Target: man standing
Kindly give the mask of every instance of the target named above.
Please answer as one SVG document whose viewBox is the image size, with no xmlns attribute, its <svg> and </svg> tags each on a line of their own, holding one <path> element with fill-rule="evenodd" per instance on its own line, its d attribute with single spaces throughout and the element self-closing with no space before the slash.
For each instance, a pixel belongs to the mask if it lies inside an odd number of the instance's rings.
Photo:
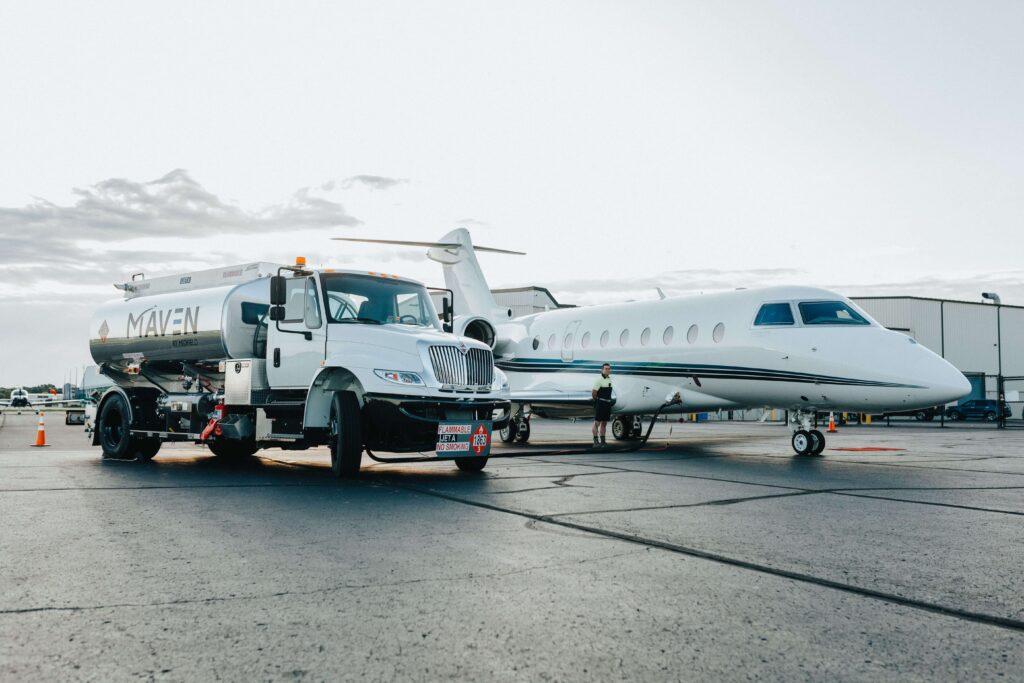
<svg viewBox="0 0 1024 683">
<path fill-rule="evenodd" d="M 595 403 L 595 420 L 592 428 L 593 442 L 593 448 L 606 447 L 606 433 L 607 423 L 610 418 L 612 402 L 612 382 L 610 378 L 611 370 L 610 364 L 606 363 L 602 365 L 601 376 L 595 380 L 592 389 L 592 398 Z"/>
</svg>

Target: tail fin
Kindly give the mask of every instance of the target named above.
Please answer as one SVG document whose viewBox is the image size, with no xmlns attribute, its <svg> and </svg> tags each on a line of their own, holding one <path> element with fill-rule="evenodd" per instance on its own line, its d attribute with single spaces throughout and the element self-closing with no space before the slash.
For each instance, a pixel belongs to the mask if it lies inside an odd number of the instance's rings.
<svg viewBox="0 0 1024 683">
<path fill-rule="evenodd" d="M 505 320 L 509 318 L 507 310 L 499 307 L 494 299 L 476 256 L 470 233 L 464 228 L 458 228 L 444 235 L 439 241 L 443 243 L 457 244 L 457 247 L 445 246 L 436 246 L 429 249 L 427 253 L 428 258 L 442 264 L 446 286 L 454 292 L 455 314 L 460 315 L 475 315 L 482 316 L 493 322 Z"/>
<path fill-rule="evenodd" d="M 427 258 L 442 264 L 446 286 L 453 291 L 455 315 L 471 315 L 484 317 L 493 323 L 511 318 L 511 310 L 497 305 L 476 257 L 476 251 L 521 255 L 521 252 L 479 246 L 474 247 L 468 229 L 458 228 L 446 234 L 438 242 L 422 242 L 350 238 L 331 238 L 336 240 L 385 244 L 428 247 Z"/>
</svg>

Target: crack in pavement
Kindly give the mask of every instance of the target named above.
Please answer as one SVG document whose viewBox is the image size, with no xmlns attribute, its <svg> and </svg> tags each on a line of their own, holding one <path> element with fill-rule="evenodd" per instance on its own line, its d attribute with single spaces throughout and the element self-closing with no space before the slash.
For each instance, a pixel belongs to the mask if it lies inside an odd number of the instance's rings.
<svg viewBox="0 0 1024 683">
<path fill-rule="evenodd" d="M 673 504 L 653 506 L 645 506 L 617 509 L 556 513 L 545 516 L 548 518 L 610 513 L 647 511 L 710 506 L 724 506 L 753 501 L 830 493 L 832 492 L 828 490 L 805 490 L 779 494 L 772 494 L 737 498 L 719 499 L 694 503 Z"/>
<path fill-rule="evenodd" d="M 635 535 L 572 522 L 547 515 L 539 515 L 447 495 L 407 485 L 393 484 L 398 488 L 451 501 L 457 503 L 534 520 L 603 537 L 701 559 L 835 590 L 910 608 L 1019 632 L 1024 632 L 1024 621 L 1015 619 L 966 610 L 862 587 L 804 573 L 783 569 L 707 551 Z"/>
<path fill-rule="evenodd" d="M 640 550 L 629 551 L 586 558 L 579 560 L 526 567 L 507 571 L 482 574 L 464 574 L 447 577 L 433 577 L 386 582 L 355 584 L 343 584 L 302 591 L 282 591 L 264 594 L 242 595 L 161 601 L 146 603 L 113 603 L 101 605 L 69 606 L 51 606 L 5 609 L 0 609 L 0 615 L 13 615 L 43 612 L 73 612 L 123 608 L 143 608 L 258 600 L 294 596 L 303 596 L 323 594 L 346 590 L 359 590 L 394 587 L 427 583 L 442 583 L 480 579 L 496 579 L 550 569 L 558 569 L 638 554 Z"/>
</svg>

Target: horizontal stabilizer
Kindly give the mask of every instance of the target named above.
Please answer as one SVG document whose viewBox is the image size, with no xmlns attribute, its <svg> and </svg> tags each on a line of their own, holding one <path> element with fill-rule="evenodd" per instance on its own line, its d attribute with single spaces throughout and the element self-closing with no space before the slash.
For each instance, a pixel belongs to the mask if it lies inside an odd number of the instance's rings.
<svg viewBox="0 0 1024 683">
<path fill-rule="evenodd" d="M 447 249 L 457 249 L 464 245 L 457 242 L 436 242 L 416 241 L 394 240 L 359 238 L 330 238 L 337 241 L 344 241 L 402 246 L 410 246 Z M 513 255 L 526 255 L 522 252 L 474 245 L 472 246 L 474 251 L 506 254 Z"/>
</svg>

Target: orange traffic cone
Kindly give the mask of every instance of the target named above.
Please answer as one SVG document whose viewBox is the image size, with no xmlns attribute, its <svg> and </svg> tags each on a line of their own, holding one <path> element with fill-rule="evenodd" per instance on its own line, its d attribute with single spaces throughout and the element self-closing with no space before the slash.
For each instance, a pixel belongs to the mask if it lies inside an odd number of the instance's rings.
<svg viewBox="0 0 1024 683">
<path fill-rule="evenodd" d="M 39 418 L 36 441 L 33 447 L 45 447 L 49 445 L 46 443 L 45 428 L 45 413 L 41 412 L 39 414 Z"/>
<path fill-rule="evenodd" d="M 837 430 L 834 418 L 834 415 L 831 411 L 829 417 L 829 422 L 827 432 L 830 433 L 835 433 L 839 430 Z"/>
</svg>

